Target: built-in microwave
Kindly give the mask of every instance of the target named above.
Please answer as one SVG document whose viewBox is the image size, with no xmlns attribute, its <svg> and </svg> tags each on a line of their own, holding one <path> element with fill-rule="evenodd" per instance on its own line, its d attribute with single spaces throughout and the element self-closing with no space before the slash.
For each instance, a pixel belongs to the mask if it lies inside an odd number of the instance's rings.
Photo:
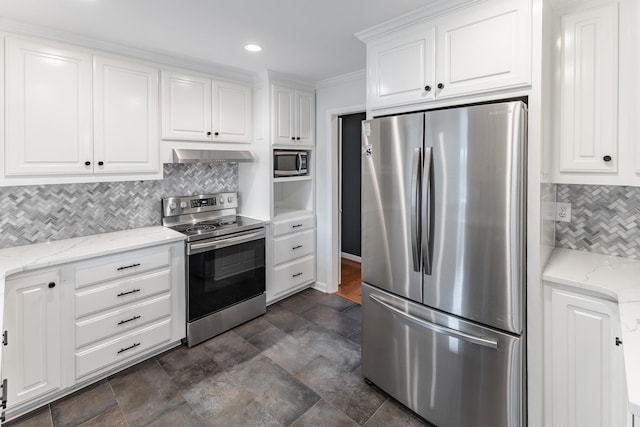
<svg viewBox="0 0 640 427">
<path fill-rule="evenodd" d="M 282 177 L 301 176 L 309 174 L 309 168 L 308 164 L 309 156 L 309 151 L 285 150 L 274 150 L 274 177 Z"/>
</svg>

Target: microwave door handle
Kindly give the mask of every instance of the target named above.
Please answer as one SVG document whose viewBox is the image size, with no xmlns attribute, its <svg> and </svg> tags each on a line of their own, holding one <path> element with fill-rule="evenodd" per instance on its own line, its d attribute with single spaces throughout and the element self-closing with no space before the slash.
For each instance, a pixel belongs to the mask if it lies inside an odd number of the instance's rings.
<svg viewBox="0 0 640 427">
<path fill-rule="evenodd" d="M 300 153 L 297 153 L 298 169 L 298 175 L 301 175 L 302 173 L 302 153 L 298 152 Z"/>
</svg>

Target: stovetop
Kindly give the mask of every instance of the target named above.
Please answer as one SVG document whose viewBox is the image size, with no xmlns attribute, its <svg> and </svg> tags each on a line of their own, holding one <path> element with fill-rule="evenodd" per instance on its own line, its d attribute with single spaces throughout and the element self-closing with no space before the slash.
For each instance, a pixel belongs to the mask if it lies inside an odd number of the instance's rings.
<svg viewBox="0 0 640 427">
<path fill-rule="evenodd" d="M 204 220 L 191 223 L 181 224 L 168 227 L 187 236 L 187 241 L 193 241 L 212 238 L 215 238 L 262 228 L 264 227 L 264 222 L 246 217 L 237 216 L 227 216 L 216 219 Z"/>
<path fill-rule="evenodd" d="M 218 193 L 214 194 L 166 198 L 162 200 L 163 213 L 162 224 L 167 227 L 186 235 L 188 242 L 193 241 L 220 237 L 244 232 L 265 227 L 264 222 L 238 215 L 237 216 L 238 198 L 238 193 Z"/>
</svg>

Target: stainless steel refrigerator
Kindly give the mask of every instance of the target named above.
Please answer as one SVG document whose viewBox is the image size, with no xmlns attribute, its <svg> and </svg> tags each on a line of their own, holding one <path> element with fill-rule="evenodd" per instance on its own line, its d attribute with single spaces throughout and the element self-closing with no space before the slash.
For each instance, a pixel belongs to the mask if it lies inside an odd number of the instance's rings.
<svg viewBox="0 0 640 427">
<path fill-rule="evenodd" d="M 492 427 L 525 425 L 525 293 L 526 137 L 527 111 L 524 103 L 517 101 L 447 109 L 363 121 L 362 172 L 362 375 L 424 418 L 437 426 Z"/>
</svg>

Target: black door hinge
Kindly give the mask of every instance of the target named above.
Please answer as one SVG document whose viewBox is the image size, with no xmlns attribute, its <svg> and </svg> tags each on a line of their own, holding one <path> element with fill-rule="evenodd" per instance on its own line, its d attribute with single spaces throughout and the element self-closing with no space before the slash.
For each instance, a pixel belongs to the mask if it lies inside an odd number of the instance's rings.
<svg viewBox="0 0 640 427">
<path fill-rule="evenodd" d="M 2 338 L 2 344 L 5 346 L 9 345 L 8 344 L 8 331 L 5 330 L 3 333 Z"/>
<path fill-rule="evenodd" d="M 615 341 L 616 346 L 618 346 L 622 345 L 622 341 L 618 336 L 617 338 L 616 336 Z"/>
<path fill-rule="evenodd" d="M 1 404 L 2 409 L 6 409 L 7 404 L 8 386 L 8 380 L 4 379 L 1 386 L 2 390 L 2 406 Z"/>
</svg>

